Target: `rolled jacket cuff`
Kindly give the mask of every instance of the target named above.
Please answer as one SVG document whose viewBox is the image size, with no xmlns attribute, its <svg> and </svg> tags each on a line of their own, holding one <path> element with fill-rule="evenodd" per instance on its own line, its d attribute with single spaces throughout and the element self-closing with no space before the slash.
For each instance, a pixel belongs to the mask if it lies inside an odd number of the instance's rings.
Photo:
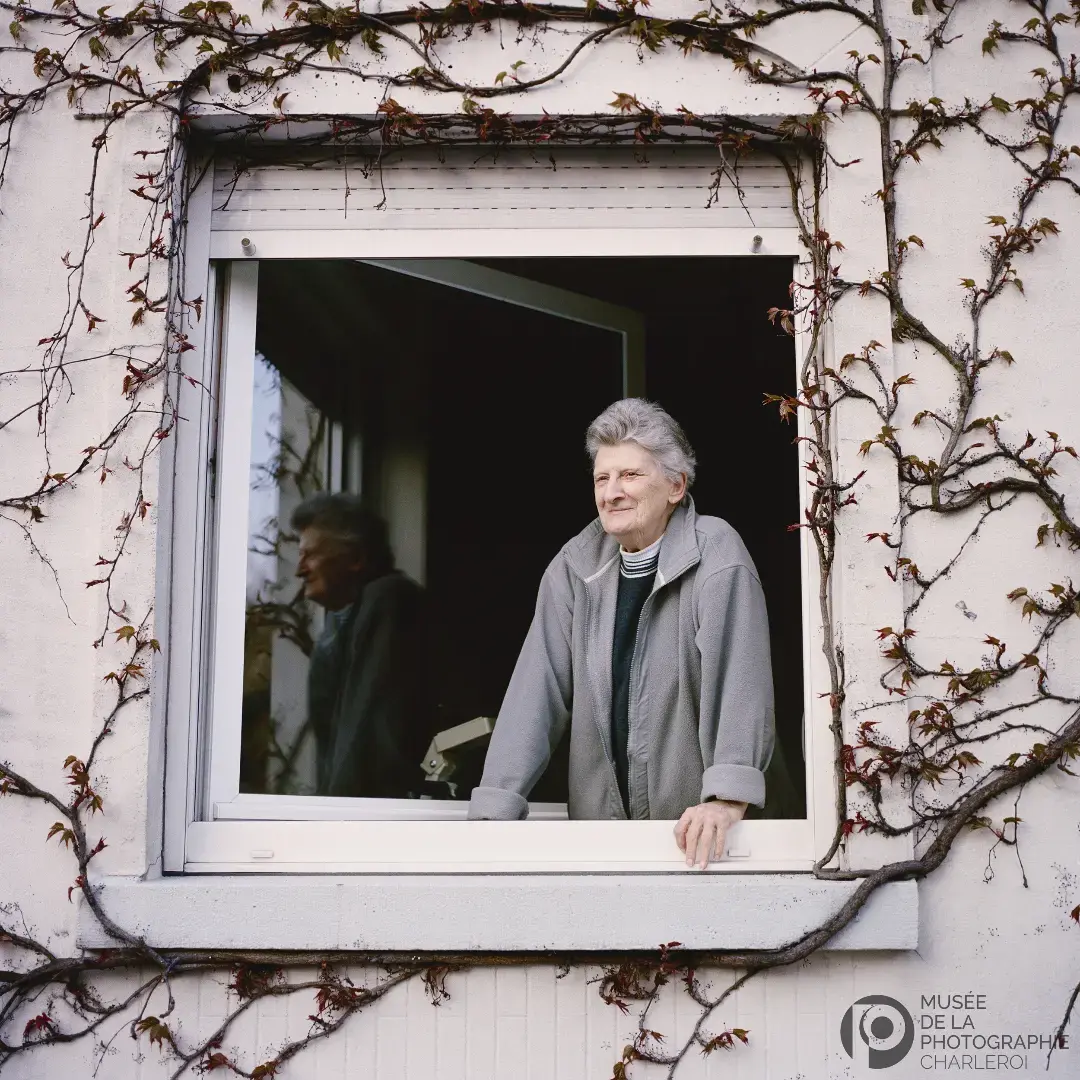
<svg viewBox="0 0 1080 1080">
<path fill-rule="evenodd" d="M 713 798 L 736 802 L 745 802 L 761 808 L 765 801 L 765 780 L 763 771 L 751 766 L 735 764 L 716 764 L 705 770 L 702 781 L 701 802 Z"/>
<path fill-rule="evenodd" d="M 473 789 L 468 811 L 468 820 L 520 820 L 527 818 L 529 806 L 526 799 L 514 791 L 493 787 L 479 786 Z"/>
</svg>

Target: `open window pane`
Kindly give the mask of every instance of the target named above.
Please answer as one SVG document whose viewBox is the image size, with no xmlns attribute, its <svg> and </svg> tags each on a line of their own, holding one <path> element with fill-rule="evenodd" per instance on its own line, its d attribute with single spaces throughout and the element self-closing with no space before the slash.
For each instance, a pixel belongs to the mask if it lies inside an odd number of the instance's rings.
<svg viewBox="0 0 1080 1080">
<path fill-rule="evenodd" d="M 353 261 L 330 263 L 266 263 L 260 268 L 253 391 L 243 726 L 240 767 L 241 793 L 467 800 L 482 768 L 486 739 L 530 617 L 540 572 L 565 539 L 566 523 L 590 518 L 591 498 L 581 452 L 581 433 L 594 414 L 623 393 L 628 351 L 624 332 L 604 326 L 605 305 L 590 304 L 584 312 L 557 291 L 478 269 L 480 280 L 428 263 L 426 276 Z M 299 532 L 290 517 L 306 497 L 325 491 L 351 491 L 385 520 L 399 578 L 420 606 L 411 631 L 389 643 L 391 671 L 359 671 L 380 644 L 378 626 L 359 640 L 349 619 L 356 611 L 329 611 L 306 596 L 297 576 Z M 506 517 L 534 481 L 529 459 L 543 445 L 552 480 L 539 506 L 516 527 Z M 534 794 L 539 801 L 565 802 L 565 747 Z M 420 768 L 435 736 L 464 728 L 465 740 L 447 749 L 436 771 Z M 383 736 L 362 746 L 372 710 L 382 708 Z M 330 759 L 355 758 L 351 781 Z M 509 431 L 524 435 L 514 452 L 502 452 Z M 400 614 L 394 601 L 381 613 L 392 621 Z M 572 405 L 565 398 L 570 383 L 577 388 Z"/>
<path fill-rule="evenodd" d="M 259 268 L 251 411 L 243 700 L 239 717 L 215 716 L 213 729 L 240 724 L 238 791 L 249 796 L 385 797 L 386 816 L 400 815 L 406 798 L 423 817 L 418 799 L 463 807 L 481 773 L 486 739 L 529 624 L 542 571 L 561 546 L 596 516 L 582 442 L 587 424 L 612 401 L 630 392 L 656 399 L 683 424 L 699 458 L 696 509 L 728 519 L 744 539 L 759 570 L 769 607 L 779 735 L 764 816 L 805 817 L 800 539 L 786 527 L 799 519 L 795 434 L 761 406 L 762 393 L 795 391 L 793 342 L 763 317 L 768 306 L 784 306 L 792 271 L 791 259 L 612 258 L 363 262 L 352 260 L 263 262 Z M 319 492 L 351 492 L 386 522 L 397 569 L 416 603 L 405 651 L 372 678 L 378 690 L 352 693 L 357 664 L 379 651 L 371 642 L 358 648 L 350 613 L 304 597 L 294 510 Z M 563 745 L 530 796 L 535 803 L 563 803 L 567 794 L 567 748 Z M 395 745 L 370 737 L 368 706 L 404 684 L 406 701 L 380 721 Z M 363 764 L 350 788 L 339 777 L 350 752 Z M 283 799 L 280 816 L 310 816 L 289 809 L 297 800 Z M 261 800 L 257 817 L 274 814 L 273 803 Z M 313 686 L 312 654 L 323 682 Z M 435 738 L 438 765 L 425 753 Z"/>
</svg>

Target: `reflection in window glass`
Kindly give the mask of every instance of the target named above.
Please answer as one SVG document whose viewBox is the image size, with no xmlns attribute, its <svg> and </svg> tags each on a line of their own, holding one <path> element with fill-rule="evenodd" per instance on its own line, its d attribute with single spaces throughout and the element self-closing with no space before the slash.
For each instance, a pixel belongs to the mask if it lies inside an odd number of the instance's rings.
<svg viewBox="0 0 1080 1080">
<path fill-rule="evenodd" d="M 328 419 L 268 358 L 257 352 L 254 372 L 252 442 L 249 506 L 241 776 L 241 791 L 306 794 L 315 792 L 315 749 L 304 691 L 314 640 L 322 629 L 318 610 L 304 600 L 302 585 L 297 578 L 297 536 L 289 528 L 289 513 L 307 496 L 325 487 L 328 470 Z"/>
</svg>

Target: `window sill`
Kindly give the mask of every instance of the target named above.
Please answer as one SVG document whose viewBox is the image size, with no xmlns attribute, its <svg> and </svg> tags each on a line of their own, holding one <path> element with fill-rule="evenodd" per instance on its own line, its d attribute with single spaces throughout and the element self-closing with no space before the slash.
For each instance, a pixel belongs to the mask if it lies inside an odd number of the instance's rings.
<svg viewBox="0 0 1080 1080">
<path fill-rule="evenodd" d="M 302 876 L 258 875 L 104 879 L 100 896 L 106 912 L 118 924 L 144 936 L 154 947 L 174 949 L 338 950 L 432 952 L 459 951 L 642 950 L 676 938 L 688 950 L 773 949 L 796 940 L 836 912 L 856 886 L 850 882 L 824 882 L 799 874 L 677 874 Z M 879 889 L 851 924 L 824 946 L 828 950 L 914 950 L 918 944 L 918 890 L 915 881 L 891 883 Z M 88 949 L 116 947 L 83 902 L 78 915 L 78 944 Z"/>
</svg>

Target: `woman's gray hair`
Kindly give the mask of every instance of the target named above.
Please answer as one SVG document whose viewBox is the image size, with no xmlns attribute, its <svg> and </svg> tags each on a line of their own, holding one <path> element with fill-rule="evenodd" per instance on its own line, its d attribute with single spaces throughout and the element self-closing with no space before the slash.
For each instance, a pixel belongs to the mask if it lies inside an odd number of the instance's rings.
<svg viewBox="0 0 1080 1080">
<path fill-rule="evenodd" d="M 594 464 L 599 449 L 604 446 L 614 446 L 624 442 L 634 442 L 651 455 L 668 478 L 675 482 L 685 473 L 688 489 L 695 479 L 696 458 L 682 427 L 659 405 L 641 398 L 625 398 L 610 405 L 594 420 L 587 430 L 585 445 L 590 459 Z"/>
</svg>

